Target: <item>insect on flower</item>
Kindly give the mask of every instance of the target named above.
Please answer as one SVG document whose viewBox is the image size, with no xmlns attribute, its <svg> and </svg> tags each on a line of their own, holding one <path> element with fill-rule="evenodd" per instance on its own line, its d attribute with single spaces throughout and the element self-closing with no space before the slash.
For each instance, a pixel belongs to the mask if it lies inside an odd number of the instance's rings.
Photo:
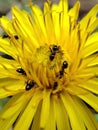
<svg viewBox="0 0 98 130">
<path fill-rule="evenodd" d="M 59 76 L 60 80 L 62 78 L 65 72 L 64 70 L 68 67 L 68 65 L 67 61 L 64 61 L 62 65 L 62 67 L 60 71 L 59 70 L 59 75 L 56 76 Z"/>
<path fill-rule="evenodd" d="M 57 88 L 58 84 L 58 82 L 56 80 L 53 85 L 53 90 L 55 90 Z"/>
<path fill-rule="evenodd" d="M 6 34 L 5 34 L 1 37 L 4 38 L 10 38 L 10 36 Z"/>
<path fill-rule="evenodd" d="M 60 46 L 55 45 L 54 44 L 52 48 L 50 48 L 51 52 L 50 56 L 50 60 L 53 61 L 53 59 L 54 59 L 57 52 L 59 52 Z"/>
<path fill-rule="evenodd" d="M 14 35 L 14 37 L 16 40 L 20 38 L 16 35 Z"/>
<path fill-rule="evenodd" d="M 30 80 L 32 81 L 27 81 L 27 83 L 25 89 L 27 91 L 34 87 L 35 83 L 36 84 L 34 80 Z"/>
<path fill-rule="evenodd" d="M 18 68 L 16 71 L 19 73 L 24 74 L 22 75 L 26 75 L 26 73 L 22 68 Z"/>
<path fill-rule="evenodd" d="M 9 38 L 10 40 L 11 37 L 9 35 L 5 34 L 1 37 L 4 38 Z M 14 35 L 14 37 L 16 40 L 20 38 L 16 35 Z"/>
</svg>

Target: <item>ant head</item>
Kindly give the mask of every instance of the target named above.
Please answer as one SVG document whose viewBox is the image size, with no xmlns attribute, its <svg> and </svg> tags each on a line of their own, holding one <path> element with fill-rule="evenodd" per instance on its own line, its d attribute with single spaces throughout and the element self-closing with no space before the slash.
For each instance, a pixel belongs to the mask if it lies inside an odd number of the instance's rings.
<svg viewBox="0 0 98 130">
<path fill-rule="evenodd" d="M 68 67 L 68 65 L 67 61 L 64 61 L 63 64 L 63 66 L 62 66 L 64 69 Z"/>
<path fill-rule="evenodd" d="M 54 50 L 52 51 L 56 51 L 59 50 L 59 46 L 55 45 L 54 44 L 52 48 Z"/>
</svg>

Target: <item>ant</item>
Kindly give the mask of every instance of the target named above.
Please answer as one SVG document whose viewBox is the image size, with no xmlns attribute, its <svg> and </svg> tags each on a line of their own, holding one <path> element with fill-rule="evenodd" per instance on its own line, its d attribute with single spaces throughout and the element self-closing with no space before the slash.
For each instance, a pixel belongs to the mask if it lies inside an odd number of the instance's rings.
<svg viewBox="0 0 98 130">
<path fill-rule="evenodd" d="M 58 84 L 58 82 L 56 80 L 53 85 L 53 90 L 55 90 L 57 88 Z"/>
<path fill-rule="evenodd" d="M 64 61 L 62 65 L 62 67 L 60 71 L 59 72 L 59 78 L 61 79 L 65 72 L 64 71 L 68 66 L 68 65 L 67 61 Z"/>
<path fill-rule="evenodd" d="M 55 57 L 55 54 L 58 52 L 60 47 L 56 45 L 52 45 L 54 46 L 51 48 L 50 47 L 51 52 L 50 57 L 50 59 L 52 62 Z"/>
<path fill-rule="evenodd" d="M 33 80 L 29 82 L 28 81 L 26 86 L 25 89 L 27 91 L 34 87 L 35 83 L 36 84 L 34 80 Z"/>
<path fill-rule="evenodd" d="M 20 38 L 16 35 L 14 35 L 14 38 L 17 40 Z"/>
<path fill-rule="evenodd" d="M 10 38 L 10 36 L 5 34 L 1 37 L 4 38 Z"/>
<path fill-rule="evenodd" d="M 4 38 L 11 38 L 9 35 L 5 34 L 1 37 Z M 20 38 L 16 35 L 14 35 L 14 37 L 16 40 Z"/>
<path fill-rule="evenodd" d="M 16 71 L 21 74 L 26 75 L 26 73 L 22 68 L 18 68 Z"/>
</svg>

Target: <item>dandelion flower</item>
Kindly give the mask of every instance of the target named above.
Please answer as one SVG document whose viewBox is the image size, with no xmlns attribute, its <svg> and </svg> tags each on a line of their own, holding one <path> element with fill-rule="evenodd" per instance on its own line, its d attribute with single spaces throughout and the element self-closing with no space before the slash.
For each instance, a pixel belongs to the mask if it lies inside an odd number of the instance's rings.
<svg viewBox="0 0 98 130">
<path fill-rule="evenodd" d="M 98 46 L 98 32 L 94 31 L 98 25 L 98 20 L 97 16 L 98 12 L 98 4 L 82 19 L 78 21 L 78 16 L 80 5 L 79 1 L 70 9 L 68 9 L 68 0 L 60 0 L 59 4 L 53 4 L 49 1 L 45 2 L 43 12 L 37 5 L 33 5 L 30 1 L 31 15 L 26 12 L 19 9 L 16 6 L 12 8 L 12 21 L 5 17 L 0 18 L 0 24 L 1 28 L 5 31 L 6 35 L 1 36 L 0 41 L 0 51 L 9 56 L 11 58 L 7 58 L 0 56 L 0 98 L 11 97 L 5 106 L 0 115 L 0 130 L 8 130 L 12 125 L 14 130 L 42 130 L 40 129 L 49 130 L 98 130 L 98 124 L 96 120 L 90 107 L 98 112 Z"/>
</svg>

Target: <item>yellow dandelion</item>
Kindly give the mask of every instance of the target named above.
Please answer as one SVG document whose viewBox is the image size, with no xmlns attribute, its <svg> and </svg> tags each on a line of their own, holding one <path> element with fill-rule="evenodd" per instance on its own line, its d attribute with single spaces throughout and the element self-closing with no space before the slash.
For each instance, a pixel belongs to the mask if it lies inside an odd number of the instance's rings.
<svg viewBox="0 0 98 130">
<path fill-rule="evenodd" d="M 98 124 L 96 120 L 90 107 L 98 112 L 98 46 L 98 32 L 94 31 L 98 25 L 98 5 L 95 6 L 82 20 L 78 21 L 78 16 L 80 5 L 78 1 L 72 9 L 68 9 L 68 0 L 60 0 L 59 4 L 53 4 L 49 1 L 45 2 L 43 12 L 37 5 L 33 5 L 30 1 L 30 7 L 32 12 L 32 16 L 25 11 L 22 11 L 15 7 L 12 8 L 12 21 L 5 17 L 0 18 L 0 26 L 7 34 L 0 37 L 0 52 L 2 52 L 10 57 L 10 59 L 0 56 L 0 98 L 11 96 L 10 100 L 8 102 L 5 106 L 0 115 L 0 130 L 8 130 L 12 125 L 14 130 L 69 130 L 98 130 Z"/>
</svg>

